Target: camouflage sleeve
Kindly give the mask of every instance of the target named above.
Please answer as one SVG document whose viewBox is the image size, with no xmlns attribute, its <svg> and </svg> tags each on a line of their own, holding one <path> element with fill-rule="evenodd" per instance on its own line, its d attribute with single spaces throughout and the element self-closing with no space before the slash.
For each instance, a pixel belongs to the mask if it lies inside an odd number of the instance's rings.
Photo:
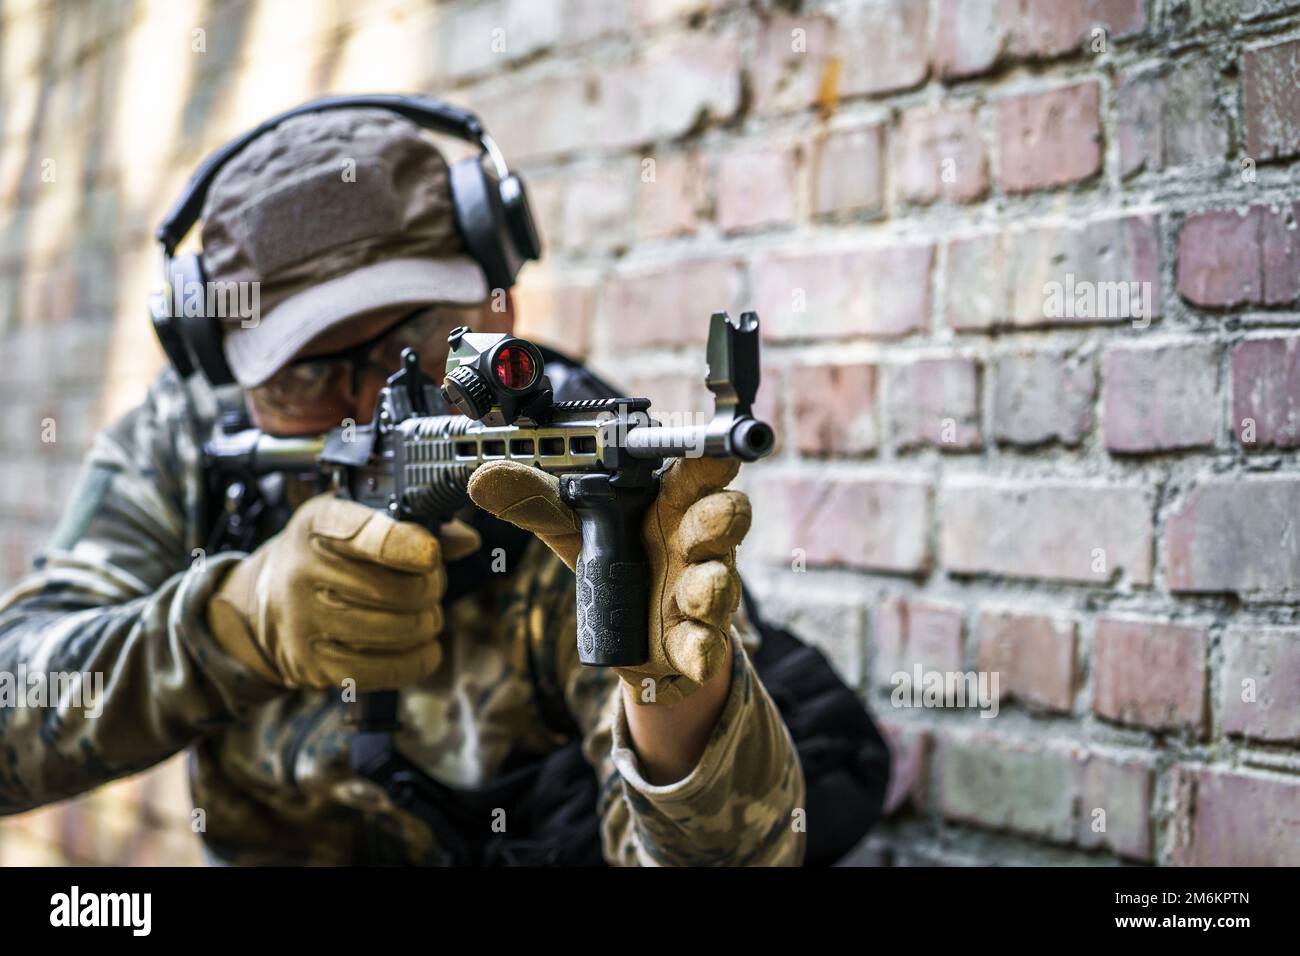
<svg viewBox="0 0 1300 956">
<path fill-rule="evenodd" d="M 801 865 L 807 844 L 802 817 L 805 783 L 797 751 L 779 712 L 755 672 L 744 645 L 757 646 L 758 635 L 741 613 L 735 616 L 732 633 L 733 659 L 729 695 L 703 755 L 691 773 L 675 783 L 656 787 L 645 780 L 630 736 L 618 677 L 610 670 L 583 667 L 576 659 L 576 627 L 571 610 L 554 618 L 563 622 L 557 652 L 567 675 L 565 698 L 584 735 L 583 752 L 599 777 L 604 856 L 610 864 L 627 866 L 762 866 Z"/>
<path fill-rule="evenodd" d="M 153 386 L 147 401 L 97 437 L 76 490 L 50 543 L 36 562 L 36 570 L 0 599 L 0 813 L 15 813 L 72 795 L 165 759 L 201 735 L 278 692 L 220 651 L 203 623 L 207 596 L 236 555 L 205 556 L 194 549 L 202 504 L 194 433 L 181 384 L 168 374 Z"/>
</svg>

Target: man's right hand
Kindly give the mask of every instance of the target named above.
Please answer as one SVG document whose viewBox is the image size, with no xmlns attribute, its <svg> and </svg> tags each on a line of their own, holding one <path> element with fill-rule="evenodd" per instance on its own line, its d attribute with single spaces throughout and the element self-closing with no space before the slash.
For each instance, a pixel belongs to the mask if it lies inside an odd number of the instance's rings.
<svg viewBox="0 0 1300 956">
<path fill-rule="evenodd" d="M 437 639 L 443 626 L 441 600 L 446 587 L 443 546 L 428 530 L 414 523 L 395 521 L 382 512 L 324 493 L 307 501 L 295 512 L 284 529 L 232 569 L 208 604 L 207 619 L 213 635 L 225 650 L 269 680 L 287 687 L 335 688 L 351 677 L 362 692 L 414 684 L 436 670 L 443 654 Z M 442 529 L 448 560 L 471 553 L 480 546 L 476 532 L 458 521 Z"/>
</svg>

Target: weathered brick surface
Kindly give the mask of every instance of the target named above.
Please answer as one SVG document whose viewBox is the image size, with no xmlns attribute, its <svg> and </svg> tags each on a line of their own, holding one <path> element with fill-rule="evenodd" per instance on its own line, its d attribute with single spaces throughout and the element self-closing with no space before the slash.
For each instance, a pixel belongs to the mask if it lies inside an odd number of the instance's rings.
<svg viewBox="0 0 1300 956">
<path fill-rule="evenodd" d="M 948 359 L 920 359 L 913 362 L 885 366 L 886 412 L 892 441 L 900 448 L 909 448 L 924 444 L 952 451 L 968 450 L 980 445 L 978 417 L 978 364 L 970 359 L 952 358 Z"/>
<path fill-rule="evenodd" d="M 769 502 L 771 520 L 755 534 L 762 551 L 775 560 L 790 563 L 804 557 L 808 566 L 835 566 L 903 573 L 922 571 L 929 563 L 930 486 L 925 480 L 911 477 L 840 480 L 779 479 L 768 476 L 757 483 L 755 492 Z"/>
<path fill-rule="evenodd" d="M 697 151 L 686 151 L 643 158 L 638 165 L 637 232 L 639 238 L 645 240 L 666 239 L 694 234 L 710 219 L 712 212 L 709 190 L 712 180 L 712 173 L 707 162 Z"/>
<path fill-rule="evenodd" d="M 938 70 L 944 77 L 962 77 L 976 75 L 992 68 L 999 59 L 1052 57 L 1092 48 L 1093 30 L 1101 27 L 1108 43 L 1137 35 L 1147 26 L 1142 0 L 941 0 L 935 60 Z"/>
<path fill-rule="evenodd" d="M 791 225 L 799 211 L 796 190 L 798 183 L 798 171 L 803 161 L 803 152 L 799 147 L 786 144 L 769 144 L 764 147 L 755 146 L 730 153 L 719 161 L 718 223 L 727 233 L 738 233 L 766 227 Z"/>
<path fill-rule="evenodd" d="M 1007 325 L 1030 327 L 1098 323 L 1132 322 L 1140 316 L 1143 288 L 1150 292 L 1152 316 L 1163 314 L 1159 288 L 1160 252 L 1153 216 L 1106 217 L 1083 225 L 1019 227 L 1000 232 L 984 232 L 952 239 L 947 246 L 947 270 L 943 308 L 946 323 L 952 328 L 972 331 Z M 1076 308 L 1087 303 L 1084 288 L 1093 289 L 1092 310 Z M 1060 310 L 1051 309 L 1054 291 L 1060 297 Z M 1076 306 L 1071 317 L 1064 308 L 1067 299 Z"/>
<path fill-rule="evenodd" d="M 965 574 L 986 574 L 1078 582 L 1107 583 L 1118 571 L 1143 586 L 1151 582 L 1152 518 L 1149 497 L 1139 488 L 1094 484 L 1063 484 L 1058 482 L 990 483 L 974 479 L 955 479 L 944 484 L 939 495 L 941 513 L 940 564 L 951 572 Z"/>
<path fill-rule="evenodd" d="M 1108 720 L 1156 729 L 1202 729 L 1205 717 L 1206 660 L 1208 636 L 1202 627 L 1128 618 L 1106 617 L 1097 620 L 1092 646 L 1092 710 Z"/>
<path fill-rule="evenodd" d="M 1101 169 L 1101 137 L 1099 111 L 1100 89 L 1097 83 L 1089 81 L 1057 89 L 1006 98 L 998 103 L 997 129 L 1001 154 L 998 182 L 1006 192 L 1022 192 L 1056 187 L 1090 178 Z"/>
<path fill-rule="evenodd" d="M 879 602 L 876 609 L 871 640 L 875 664 L 875 682 L 882 686 L 899 686 L 895 676 L 901 673 L 907 675 L 909 688 L 913 669 L 919 665 L 923 671 L 963 671 L 962 639 L 963 635 L 962 608 L 954 605 L 912 600 L 900 597 L 888 597 Z"/>
<path fill-rule="evenodd" d="M 924 204 L 941 198 L 959 203 L 983 198 L 989 187 L 986 152 L 980 136 L 976 110 L 973 104 L 963 104 L 951 109 L 916 108 L 903 114 L 893 141 L 891 175 L 897 201 Z"/>
<path fill-rule="evenodd" d="M 604 313 L 610 320 L 604 330 L 609 346 L 616 349 L 678 344 L 684 342 L 704 343 L 707 339 L 709 314 L 719 309 L 735 312 L 740 301 L 741 263 L 733 259 L 697 260 L 659 265 L 619 274 L 602 289 Z M 637 320 L 627 321 L 626 316 L 639 316 Z"/>
<path fill-rule="evenodd" d="M 891 752 L 891 773 L 883 810 L 888 816 L 898 812 L 906 806 L 917 812 L 923 812 L 928 798 L 929 777 L 928 766 L 933 740 L 928 731 L 915 725 L 882 717 L 879 722 Z"/>
<path fill-rule="evenodd" d="M 1233 592 L 1246 597 L 1293 600 L 1300 592 L 1300 535 L 1295 528 L 1295 516 L 1300 505 L 1300 480 L 1286 476 L 1230 479 L 1208 479 L 1189 490 L 1166 518 L 1165 559 L 1168 588 L 1176 592 Z"/>
<path fill-rule="evenodd" d="M 1221 714 L 1225 732 L 1262 740 L 1296 743 L 1300 741 L 1300 640 L 1300 629 L 1279 627 L 1231 627 L 1223 637 L 1224 661 L 1221 695 Z"/>
<path fill-rule="evenodd" d="M 1122 857 L 1149 862 L 1154 850 L 1150 811 L 1154 788 L 1154 761 L 1143 756 L 1121 755 L 1108 751 L 1087 751 L 1076 757 L 1080 777 L 1079 796 L 1078 845 L 1085 848 L 1109 848 Z"/>
<path fill-rule="evenodd" d="M 1103 428 L 1106 447 L 1115 453 L 1149 452 L 1212 445 L 1219 429 L 1218 374 L 1218 348 L 1210 343 L 1155 347 L 1118 347 L 1107 350 L 1103 362 Z"/>
<path fill-rule="evenodd" d="M 767 324 L 768 334 L 776 339 L 831 338 L 864 335 L 883 338 L 898 337 L 925 327 L 930 307 L 929 273 L 933 259 L 933 248 L 927 245 L 903 245 L 846 252 L 762 254 L 752 263 L 753 301 Z"/>
<path fill-rule="evenodd" d="M 1152 857 L 1150 806 L 1153 787 L 1151 767 L 1141 756 L 1124 757 L 1105 751 L 1092 751 L 1062 740 L 1028 741 L 977 732 L 945 735 L 939 741 L 939 802 L 944 818 L 1036 837 L 1058 844 L 1109 848 L 1120 855 L 1141 860 Z"/>
<path fill-rule="evenodd" d="M 1300 778 L 1264 772 L 1202 766 L 1188 763 L 1176 766 L 1173 776 L 1176 815 L 1171 826 L 1170 843 L 1172 862 L 1179 865 L 1204 866 L 1300 866 Z"/>
<path fill-rule="evenodd" d="M 1016 699 L 1033 708 L 1068 713 L 1072 708 L 1076 682 L 1075 660 L 1077 629 L 1076 623 L 1044 616 L 997 610 L 983 612 L 979 617 L 977 658 L 979 671 L 999 672 L 999 687 L 1001 700 Z"/>
<path fill-rule="evenodd" d="M 1231 427 L 1238 440 L 1247 449 L 1270 447 L 1293 448 L 1300 444 L 1300 337 L 1289 336 L 1253 339 L 1239 343 L 1231 352 Z"/>
<path fill-rule="evenodd" d="M 793 401 L 799 451 L 809 455 L 861 455 L 876 448 L 879 441 L 877 394 L 878 368 L 870 364 L 804 366 L 797 368 L 791 373 L 798 383 Z"/>
<path fill-rule="evenodd" d="M 1231 131 L 1230 119 L 1216 95 L 1213 63 L 1193 61 L 1171 69 L 1132 71 L 1125 75 L 1117 91 L 1120 174 L 1127 177 L 1141 171 L 1156 172 L 1188 165 L 1222 160 L 1227 150 Z"/>
<path fill-rule="evenodd" d="M 1223 308 L 1253 305 L 1264 306 L 1284 306 L 1292 304 L 1300 294 L 1300 239 L 1296 237 L 1297 203 L 1261 205 L 1210 211 L 1189 216 L 1179 236 L 1178 288 L 1181 295 L 1194 305 Z"/>
<path fill-rule="evenodd" d="M 1247 50 L 1243 57 L 1243 97 L 1247 150 L 1249 155 L 1259 161 L 1300 154 L 1300 86 L 1295 79 L 1300 66 L 1300 39 L 1285 42 L 1273 43 Z"/>
<path fill-rule="evenodd" d="M 879 213 L 883 203 L 883 128 L 877 125 L 834 131 L 817 142 L 813 151 L 813 178 L 812 211 L 815 216 L 831 216 L 848 213 Z"/>
<path fill-rule="evenodd" d="M 1019 352 L 997 358 L 990 377 L 993 394 L 993 435 L 996 440 L 1016 445 L 1032 446 L 1054 441 L 1070 446 L 1078 445 L 1091 430 L 1094 422 L 1093 405 L 1096 392 L 1096 369 L 1091 357 L 1057 353 Z"/>
</svg>

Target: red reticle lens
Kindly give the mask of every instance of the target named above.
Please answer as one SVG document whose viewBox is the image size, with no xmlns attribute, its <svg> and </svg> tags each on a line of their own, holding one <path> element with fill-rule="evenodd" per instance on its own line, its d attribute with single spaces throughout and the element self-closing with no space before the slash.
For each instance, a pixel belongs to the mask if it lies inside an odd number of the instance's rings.
<svg viewBox="0 0 1300 956">
<path fill-rule="evenodd" d="M 532 385 L 537 372 L 533 357 L 524 347 L 506 346 L 497 354 L 494 364 L 494 372 L 499 382 L 506 387 L 513 390 L 523 389 Z"/>
</svg>

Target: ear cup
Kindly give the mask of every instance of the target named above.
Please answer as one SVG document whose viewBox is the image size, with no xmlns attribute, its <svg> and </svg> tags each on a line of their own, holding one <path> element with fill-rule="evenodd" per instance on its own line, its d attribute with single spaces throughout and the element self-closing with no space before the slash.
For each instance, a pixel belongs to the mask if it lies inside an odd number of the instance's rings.
<svg viewBox="0 0 1300 956">
<path fill-rule="evenodd" d="M 194 370 L 178 319 L 173 313 L 171 291 L 169 284 L 161 291 L 152 293 L 149 298 L 149 312 L 156 335 L 167 359 L 182 379 L 188 378 Z"/>
<path fill-rule="evenodd" d="M 450 181 L 457 224 L 471 255 L 482 266 L 491 289 L 506 289 L 511 288 L 525 258 L 516 247 L 498 185 L 494 177 L 485 169 L 479 156 L 459 160 L 450 167 Z"/>
<path fill-rule="evenodd" d="M 506 220 L 508 231 L 516 253 L 521 261 L 540 259 L 541 254 L 541 239 L 531 212 L 531 208 L 523 181 L 518 175 L 512 173 L 499 183 L 499 193 Z"/>
<path fill-rule="evenodd" d="M 190 357 L 192 366 L 201 370 L 209 383 L 215 386 L 229 384 L 236 381 L 226 360 L 222 343 L 223 335 L 219 318 L 207 313 L 208 286 L 200 255 L 189 253 L 173 258 L 169 265 L 172 292 L 173 320 Z"/>
</svg>

